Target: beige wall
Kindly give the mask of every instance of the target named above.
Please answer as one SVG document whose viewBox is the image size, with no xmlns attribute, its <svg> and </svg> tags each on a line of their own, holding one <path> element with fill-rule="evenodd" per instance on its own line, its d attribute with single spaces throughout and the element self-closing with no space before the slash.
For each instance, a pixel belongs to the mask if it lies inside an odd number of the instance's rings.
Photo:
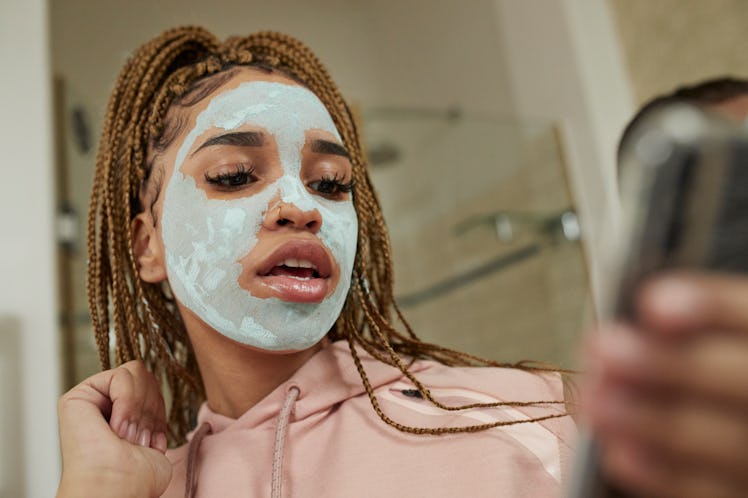
<svg viewBox="0 0 748 498">
<path fill-rule="evenodd" d="M 636 100 L 641 103 L 656 95 L 668 92 L 680 85 L 727 74 L 748 77 L 748 1 L 739 0 L 611 0 L 617 23 Z"/>
</svg>

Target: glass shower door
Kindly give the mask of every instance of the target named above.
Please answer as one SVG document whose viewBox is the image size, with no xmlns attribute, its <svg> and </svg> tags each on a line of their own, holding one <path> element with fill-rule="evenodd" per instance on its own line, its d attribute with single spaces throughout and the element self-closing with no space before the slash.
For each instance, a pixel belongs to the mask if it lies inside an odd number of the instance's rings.
<svg viewBox="0 0 748 498">
<path fill-rule="evenodd" d="M 373 180 L 382 204 L 392 239 L 397 300 L 416 333 L 424 340 L 500 361 L 539 360 L 566 367 L 573 366 L 578 340 L 588 308 L 589 286 L 581 240 L 582 234 L 566 179 L 566 169 L 555 127 L 549 123 L 522 123 L 498 117 L 450 110 L 398 109 L 371 109 L 363 113 L 364 130 Z"/>
</svg>

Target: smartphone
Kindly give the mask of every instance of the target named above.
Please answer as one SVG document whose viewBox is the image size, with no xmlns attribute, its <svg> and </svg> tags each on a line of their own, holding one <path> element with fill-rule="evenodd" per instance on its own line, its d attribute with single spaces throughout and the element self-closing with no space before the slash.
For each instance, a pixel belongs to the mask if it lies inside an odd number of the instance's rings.
<svg viewBox="0 0 748 498">
<path fill-rule="evenodd" d="M 675 104 L 651 111 L 633 130 L 620 158 L 623 219 L 623 234 L 619 242 L 619 250 L 611 264 L 607 288 L 604 292 L 604 319 L 636 322 L 634 298 L 641 283 L 658 272 L 669 269 L 690 268 L 737 273 L 748 273 L 748 131 L 717 116 L 687 104 Z M 599 468 L 599 449 L 592 435 L 585 435 L 583 431 L 568 494 L 568 498 L 618 498 L 630 496 L 606 482 Z"/>
</svg>

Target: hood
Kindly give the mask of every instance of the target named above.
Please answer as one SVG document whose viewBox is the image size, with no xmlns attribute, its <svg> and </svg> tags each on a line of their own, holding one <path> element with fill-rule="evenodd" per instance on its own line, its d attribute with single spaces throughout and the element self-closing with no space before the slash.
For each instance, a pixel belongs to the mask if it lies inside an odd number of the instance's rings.
<svg viewBox="0 0 748 498">
<path fill-rule="evenodd" d="M 413 388 L 398 368 L 386 364 L 356 348 L 372 388 L 377 390 L 380 400 L 387 400 L 394 411 L 405 409 L 418 426 L 472 425 L 479 423 L 509 422 L 501 433 L 513 439 L 534 459 L 538 459 L 547 473 L 557 480 L 561 481 L 562 439 L 547 437 L 560 432 L 558 419 L 543 420 L 536 424 L 516 424 L 524 419 L 548 415 L 548 407 L 538 406 L 538 399 L 555 400 L 561 394 L 561 383 L 557 375 L 539 375 L 513 369 L 455 368 L 428 361 L 413 362 L 407 367 L 430 389 L 435 388 L 440 401 L 455 406 L 477 403 L 492 403 L 500 399 L 513 400 L 516 406 L 498 408 L 492 411 L 464 410 L 459 416 L 428 404 L 412 400 L 405 391 Z M 282 497 L 284 452 L 291 423 L 310 419 L 314 428 L 318 414 L 332 413 L 343 401 L 355 399 L 354 414 L 367 399 L 361 397 L 366 391 L 346 340 L 326 345 L 313 356 L 289 379 L 236 420 L 213 412 L 205 402 L 199 411 L 197 429 L 188 436 L 190 443 L 176 450 L 172 464 L 186 461 L 184 477 L 177 475 L 170 485 L 174 496 L 196 496 L 200 463 L 200 446 L 206 437 L 223 433 L 222 441 L 235 439 L 230 433 L 235 430 L 239 441 L 242 436 L 238 432 L 258 428 L 257 434 L 262 433 L 266 452 L 272 447 L 270 475 L 270 497 Z M 388 433 L 383 437 L 400 439 L 397 435 Z M 265 439 L 271 431 L 275 433 L 275 439 Z M 560 413 L 550 415 L 556 418 L 565 414 Z"/>
<path fill-rule="evenodd" d="M 338 341 L 323 348 L 313 356 L 288 380 L 279 386 L 239 418 L 235 419 L 214 413 L 205 402 L 199 410 L 197 428 L 207 421 L 213 434 L 226 431 L 254 428 L 277 418 L 291 388 L 296 387 L 299 391 L 294 407 L 294 420 L 301 420 L 321 411 L 327 410 L 336 404 L 365 393 L 365 388 L 352 357 L 347 341 Z M 371 385 L 375 389 L 404 377 L 398 368 L 386 364 L 372 357 L 360 348 L 356 349 Z M 427 363 L 417 362 L 410 367 L 410 371 L 416 373 L 429 367 Z M 189 433 L 188 440 L 193 436 Z"/>
</svg>

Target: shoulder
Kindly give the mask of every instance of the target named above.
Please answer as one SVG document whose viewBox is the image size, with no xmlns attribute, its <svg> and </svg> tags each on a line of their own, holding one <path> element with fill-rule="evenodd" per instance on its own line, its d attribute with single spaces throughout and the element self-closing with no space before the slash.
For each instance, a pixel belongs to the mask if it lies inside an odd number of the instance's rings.
<svg viewBox="0 0 748 498">
<path fill-rule="evenodd" d="M 528 426 L 527 420 L 542 419 L 536 423 L 553 435 L 568 449 L 572 447 L 577 435 L 576 426 L 567 410 L 566 391 L 562 374 L 552 371 L 545 372 L 529 371 L 515 368 L 481 367 L 452 367 L 426 360 L 423 370 L 416 377 L 429 389 L 434 397 L 441 399 L 443 403 L 453 406 L 475 404 L 496 404 L 497 406 L 475 412 L 469 409 L 459 412 L 468 417 L 477 417 L 476 413 L 482 413 L 481 419 L 487 422 L 491 420 L 503 420 Z"/>
<path fill-rule="evenodd" d="M 417 361 L 412 364 L 413 379 L 403 376 L 376 389 L 379 396 L 407 411 L 431 416 L 436 424 L 463 425 L 480 420 L 482 425 L 501 422 L 520 423 L 543 419 L 541 424 L 563 439 L 572 439 L 574 431 L 572 419 L 567 415 L 564 396 L 564 386 L 561 375 L 556 372 L 534 372 L 511 368 L 483 367 L 452 367 L 431 361 Z M 422 393 L 418 383 L 427 391 Z M 553 419 L 563 419 L 560 424 Z M 423 416 L 418 416 L 419 421 L 423 422 Z M 428 399 L 429 394 L 434 401 Z"/>
<path fill-rule="evenodd" d="M 544 401 L 564 401 L 564 388 L 561 375 L 557 372 L 534 372 L 513 368 L 483 367 L 451 367 L 432 361 L 418 361 L 414 365 L 419 371 L 417 377 L 426 385 L 438 389 L 462 389 L 466 395 L 469 391 L 476 397 L 486 396 L 496 400 L 521 402 Z"/>
<path fill-rule="evenodd" d="M 555 372 L 539 373 L 510 368 L 478 367 L 451 367 L 429 361 L 419 361 L 412 364 L 416 379 L 427 389 L 436 402 L 450 408 L 439 407 L 420 394 L 415 384 L 405 377 L 381 387 L 375 391 L 384 411 L 391 414 L 404 425 L 427 428 L 452 428 L 472 426 L 480 427 L 484 437 L 467 437 L 462 443 L 469 442 L 474 451 L 485 451 L 499 440 L 515 448 L 515 455 L 523 454 L 535 461 L 558 481 L 564 482 L 577 433 L 574 422 L 566 413 L 563 382 L 560 374 Z"/>
</svg>

